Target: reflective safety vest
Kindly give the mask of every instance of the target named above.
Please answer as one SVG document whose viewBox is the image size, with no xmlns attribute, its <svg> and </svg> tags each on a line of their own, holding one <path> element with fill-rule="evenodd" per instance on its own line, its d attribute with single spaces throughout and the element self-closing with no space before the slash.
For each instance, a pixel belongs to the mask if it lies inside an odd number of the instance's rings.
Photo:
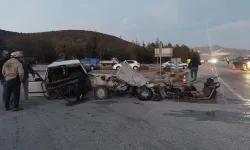
<svg viewBox="0 0 250 150">
<path fill-rule="evenodd" d="M 191 59 L 187 59 L 187 60 L 188 65 L 191 61 Z"/>
<path fill-rule="evenodd" d="M 230 61 L 230 59 L 228 58 L 226 58 L 226 61 Z"/>
</svg>

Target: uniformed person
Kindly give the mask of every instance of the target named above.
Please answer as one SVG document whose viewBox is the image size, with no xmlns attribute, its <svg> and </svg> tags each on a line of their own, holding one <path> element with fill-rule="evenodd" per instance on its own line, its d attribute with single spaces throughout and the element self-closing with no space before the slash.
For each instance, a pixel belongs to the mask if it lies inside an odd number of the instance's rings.
<svg viewBox="0 0 250 150">
<path fill-rule="evenodd" d="M 189 57 L 187 60 L 188 66 L 190 64 L 191 60 Z"/>
<path fill-rule="evenodd" d="M 3 66 L 2 73 L 5 79 L 4 92 L 4 97 L 5 107 L 6 111 L 10 110 L 10 100 L 12 93 L 13 95 L 14 111 L 17 111 L 22 110 L 24 109 L 19 107 L 20 95 L 20 87 L 21 81 L 22 81 L 24 76 L 24 72 L 22 64 L 19 60 L 23 57 L 21 53 L 19 52 L 14 52 L 11 54 L 11 58 L 6 62 L 5 62 Z"/>
<path fill-rule="evenodd" d="M 229 66 L 230 59 L 228 58 L 226 58 L 226 60 Z"/>
</svg>

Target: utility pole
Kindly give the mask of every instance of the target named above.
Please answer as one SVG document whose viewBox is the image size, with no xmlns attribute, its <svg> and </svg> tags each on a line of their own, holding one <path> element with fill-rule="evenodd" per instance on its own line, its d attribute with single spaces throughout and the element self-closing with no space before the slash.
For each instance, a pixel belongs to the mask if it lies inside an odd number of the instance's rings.
<svg viewBox="0 0 250 150">
<path fill-rule="evenodd" d="M 162 66 L 161 65 L 162 65 L 161 61 L 162 53 L 162 42 L 160 40 L 159 50 L 160 60 L 160 79 L 162 79 Z"/>
</svg>

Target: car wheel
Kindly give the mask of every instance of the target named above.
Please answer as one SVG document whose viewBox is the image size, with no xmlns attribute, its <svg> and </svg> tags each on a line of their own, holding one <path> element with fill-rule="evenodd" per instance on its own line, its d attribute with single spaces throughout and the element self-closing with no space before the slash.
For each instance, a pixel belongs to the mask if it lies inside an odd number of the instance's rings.
<svg viewBox="0 0 250 150">
<path fill-rule="evenodd" d="M 136 66 L 134 66 L 133 69 L 136 70 L 139 68 Z"/>
<path fill-rule="evenodd" d="M 120 68 L 120 66 L 118 66 L 117 65 L 116 70 L 119 70 Z"/>
<path fill-rule="evenodd" d="M 145 101 L 150 100 L 153 98 L 153 93 L 151 89 L 144 86 L 142 87 L 141 87 L 137 89 L 137 96 L 141 101 Z"/>
<path fill-rule="evenodd" d="M 91 66 L 90 69 L 91 71 L 95 69 L 94 66 Z"/>
<path fill-rule="evenodd" d="M 246 64 L 243 64 L 243 70 L 246 71 L 247 71 L 247 68 Z"/>
<path fill-rule="evenodd" d="M 232 69 L 235 70 L 236 68 L 234 64 L 232 64 Z"/>
<path fill-rule="evenodd" d="M 95 98 L 100 100 L 105 99 L 109 98 L 108 97 L 108 90 L 106 86 L 98 86 L 94 88 L 94 94 Z"/>
</svg>

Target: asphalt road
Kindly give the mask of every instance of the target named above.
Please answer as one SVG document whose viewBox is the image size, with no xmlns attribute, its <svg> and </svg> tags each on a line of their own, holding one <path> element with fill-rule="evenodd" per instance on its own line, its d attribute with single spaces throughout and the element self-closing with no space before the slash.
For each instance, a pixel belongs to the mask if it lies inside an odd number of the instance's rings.
<svg viewBox="0 0 250 150">
<path fill-rule="evenodd" d="M 69 107 L 65 105 L 65 100 L 56 100 L 50 101 L 43 98 L 38 98 L 32 97 L 31 103 L 24 103 L 21 99 L 21 105 L 26 109 L 19 112 L 5 112 L 4 109 L 0 109 L 0 141 L 1 149 L 6 150 L 18 149 L 22 150 L 33 149 L 56 149 L 60 150 L 77 149 L 81 150 L 85 149 L 90 150 L 133 149 L 138 150 L 171 149 L 218 149 L 235 150 L 244 149 L 248 150 L 250 146 L 250 115 L 250 110 L 247 101 L 248 97 L 242 90 L 249 91 L 248 85 L 241 84 L 247 82 L 246 73 L 239 71 L 232 71 L 225 65 L 215 65 L 221 78 L 218 80 L 223 82 L 217 99 L 207 102 L 177 102 L 173 101 L 151 102 L 139 102 L 136 98 L 121 97 L 117 97 L 104 101 L 96 101 L 91 99 L 92 93 L 88 95 L 90 102 Z M 206 77 L 213 76 L 209 65 L 202 65 L 199 70 L 199 78 L 196 85 L 201 87 L 203 82 Z M 0 108 L 4 107 L 0 102 Z"/>
<path fill-rule="evenodd" d="M 223 86 L 224 87 L 220 89 L 223 94 L 228 98 L 225 98 L 229 101 L 233 102 L 246 104 L 250 103 L 250 72 L 248 71 L 236 70 L 232 70 L 232 68 L 231 64 L 229 65 L 228 65 L 224 62 L 219 62 L 219 63 L 214 65 L 214 74 L 218 75 L 219 77 L 219 81 Z"/>
</svg>

